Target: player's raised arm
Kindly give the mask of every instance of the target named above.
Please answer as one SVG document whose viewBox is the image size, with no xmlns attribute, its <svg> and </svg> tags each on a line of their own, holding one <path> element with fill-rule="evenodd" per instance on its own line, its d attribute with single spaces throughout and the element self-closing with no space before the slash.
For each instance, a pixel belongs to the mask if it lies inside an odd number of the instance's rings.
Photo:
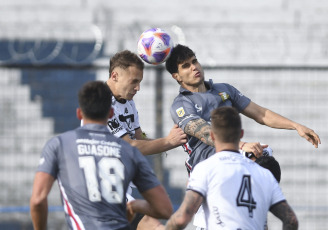
<svg viewBox="0 0 328 230">
<path fill-rule="evenodd" d="M 170 132 L 166 137 L 155 139 L 145 139 L 143 136 L 142 131 L 139 127 L 136 131 L 135 137 L 138 139 L 131 139 L 128 134 L 122 137 L 122 138 L 133 146 L 137 147 L 139 150 L 143 155 L 148 155 L 160 153 L 170 150 L 183 144 L 187 142 L 187 136 L 183 131 L 183 130 L 176 125 L 174 125 Z"/>
<path fill-rule="evenodd" d="M 260 106 L 253 102 L 249 102 L 251 103 L 244 109 L 242 113 L 246 116 L 253 119 L 257 122 L 264 125 L 268 126 L 272 128 L 283 129 L 297 130 L 298 134 L 314 145 L 317 149 L 319 143 L 321 145 L 321 141 L 319 137 L 313 130 L 308 128 L 305 126 L 295 122 L 272 111 L 266 108 Z"/>
</svg>

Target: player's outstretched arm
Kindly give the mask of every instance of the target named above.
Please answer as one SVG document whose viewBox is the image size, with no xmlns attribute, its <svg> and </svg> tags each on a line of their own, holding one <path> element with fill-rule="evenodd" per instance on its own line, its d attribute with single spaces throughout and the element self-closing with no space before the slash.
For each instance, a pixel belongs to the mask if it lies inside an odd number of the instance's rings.
<svg viewBox="0 0 328 230">
<path fill-rule="evenodd" d="M 162 138 L 154 139 L 149 139 L 145 140 L 141 130 L 140 128 L 136 130 L 136 136 L 137 140 L 133 140 L 127 135 L 124 136 L 123 139 L 128 142 L 133 146 L 137 147 L 142 154 L 144 155 L 148 155 L 165 152 L 186 143 L 187 141 L 187 136 L 183 131 L 183 130 L 176 125 L 174 125 L 170 132 L 168 136 Z"/>
<path fill-rule="evenodd" d="M 173 209 L 172 204 L 163 186 L 159 185 L 140 194 L 146 199 L 144 200 L 138 199 L 131 201 L 127 203 L 127 209 L 130 213 L 130 215 L 133 215 L 133 213 L 139 213 L 159 219 L 167 219 L 172 215 Z"/>
<path fill-rule="evenodd" d="M 273 214 L 283 222 L 283 229 L 286 230 L 294 230 L 298 229 L 298 221 L 296 216 L 292 209 L 285 200 L 273 206 L 270 210 Z"/>
<path fill-rule="evenodd" d="M 35 176 L 34 181 L 32 193 L 32 195 L 30 199 L 30 208 L 31 216 L 33 224 L 35 230 L 46 230 L 47 228 L 47 222 L 48 208 L 47 197 L 50 191 L 55 179 L 49 174 L 42 172 L 37 172 Z"/>
<path fill-rule="evenodd" d="M 244 109 L 242 113 L 246 116 L 253 119 L 257 122 L 264 125 L 268 126 L 272 128 L 283 129 L 297 130 L 298 134 L 302 137 L 309 141 L 311 143 L 317 148 L 318 144 L 322 144 L 319 137 L 313 130 L 306 127 L 276 113 L 270 110 L 260 106 L 253 102 L 249 102 L 251 103 Z"/>
<path fill-rule="evenodd" d="M 171 230 L 184 229 L 191 220 L 203 201 L 203 197 L 198 193 L 190 190 L 188 190 L 185 195 L 184 199 L 181 205 L 177 211 L 172 215 L 166 224 L 165 230 Z"/>
</svg>

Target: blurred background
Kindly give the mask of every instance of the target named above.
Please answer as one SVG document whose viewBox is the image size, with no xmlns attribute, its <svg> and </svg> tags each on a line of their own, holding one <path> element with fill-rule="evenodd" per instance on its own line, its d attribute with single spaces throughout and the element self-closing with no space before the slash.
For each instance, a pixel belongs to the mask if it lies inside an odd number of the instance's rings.
<svg viewBox="0 0 328 230">
<path fill-rule="evenodd" d="M 137 39 L 144 30 L 154 27 L 159 27 L 167 31 L 176 43 L 185 44 L 194 50 L 205 71 L 205 79 L 232 84 L 255 102 L 295 121 L 314 129 L 320 136 L 322 143 L 317 150 L 295 131 L 277 130 L 262 126 L 242 116 L 245 133 L 244 141 L 259 141 L 270 145 L 282 169 L 281 187 L 289 203 L 297 213 L 301 230 L 328 230 L 328 187 L 327 122 L 328 104 L 326 100 L 328 93 L 328 2 L 323 0 L 267 0 L 238 0 L 220 1 L 175 0 L 157 1 L 145 0 L 103 1 L 74 0 L 66 1 L 32 0 L 28 1 L 16 0 L 6 1 L 0 0 L 0 197 L 0 229 L 29 230 L 32 226 L 28 207 L 34 174 L 42 148 L 47 140 L 55 135 L 81 125 L 75 115 L 77 104 L 77 91 L 86 81 L 107 79 L 109 58 L 116 52 L 126 49 L 137 52 Z M 135 97 L 142 129 L 152 138 L 166 136 L 173 125 L 169 112 L 170 105 L 178 92 L 178 85 L 164 69 L 163 65 L 153 66 L 147 64 L 140 92 Z M 187 181 L 187 174 L 184 164 L 187 155 L 181 147 L 168 152 L 148 158 L 168 192 L 176 210 L 181 202 Z M 49 198 L 49 210 L 48 229 L 67 229 L 61 205 L 59 190 L 55 184 Z M 269 213 L 269 230 L 281 229 L 281 222 Z M 193 229 L 190 224 L 187 229 Z"/>
</svg>

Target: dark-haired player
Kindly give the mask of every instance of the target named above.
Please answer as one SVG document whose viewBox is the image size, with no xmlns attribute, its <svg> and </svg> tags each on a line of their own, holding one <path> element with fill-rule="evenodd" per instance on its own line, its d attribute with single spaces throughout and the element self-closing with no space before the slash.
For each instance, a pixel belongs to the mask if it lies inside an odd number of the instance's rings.
<svg viewBox="0 0 328 230">
<path fill-rule="evenodd" d="M 241 120 L 238 111 L 231 107 L 219 107 L 211 112 L 212 130 L 210 134 L 215 146 L 216 152 L 212 157 L 197 164 L 191 173 L 184 200 L 177 211 L 172 215 L 166 225 L 166 230 L 184 229 L 200 206 L 202 204 L 204 208 L 206 220 L 206 229 L 246 229 L 259 230 L 264 229 L 266 222 L 266 217 L 269 210 L 283 222 L 283 229 L 298 229 L 298 222 L 295 214 L 286 201 L 284 197 L 277 181 L 269 170 L 263 168 L 253 161 L 243 156 L 239 151 L 239 142 L 243 135 L 243 131 L 241 128 Z"/>
<path fill-rule="evenodd" d="M 34 180 L 32 195 L 30 200 L 31 216 L 35 230 L 45 230 L 47 226 L 47 213 L 48 209 L 47 198 L 53 184 L 56 179 L 60 188 L 66 219 L 69 229 L 130 230 L 130 225 L 127 219 L 126 198 L 126 192 L 131 181 L 132 181 L 146 200 L 135 200 L 129 204 L 129 210 L 158 218 L 168 218 L 172 212 L 172 205 L 164 188 L 157 179 L 148 162 L 138 149 L 130 145 L 121 139 L 116 137 L 109 132 L 107 126 L 107 120 L 112 115 L 111 100 L 112 95 L 107 85 L 102 82 L 96 81 L 87 83 L 79 91 L 79 107 L 77 111 L 77 117 L 83 120 L 84 125 L 74 130 L 69 131 L 52 138 L 46 144 L 43 150 Z"/>
<path fill-rule="evenodd" d="M 204 71 L 195 54 L 189 47 L 178 44 L 173 49 L 170 56 L 165 64 L 167 70 L 180 85 L 180 90 L 171 107 L 171 114 L 173 121 L 181 127 L 188 136 L 188 142 L 185 146 L 185 149 L 189 155 L 189 159 L 185 162 L 189 171 L 199 162 L 214 154 L 213 142 L 210 137 L 210 114 L 213 109 L 224 106 L 231 106 L 237 109 L 239 112 L 261 124 L 274 128 L 296 130 L 300 136 L 304 138 L 316 147 L 320 144 L 320 138 L 313 130 L 286 118 L 270 110 L 260 106 L 253 102 L 231 85 L 224 83 L 213 83 L 212 80 L 205 81 Z M 258 158 L 262 153 L 264 146 L 257 142 L 251 143 L 240 141 L 239 148 L 247 152 L 253 152 Z"/>
</svg>

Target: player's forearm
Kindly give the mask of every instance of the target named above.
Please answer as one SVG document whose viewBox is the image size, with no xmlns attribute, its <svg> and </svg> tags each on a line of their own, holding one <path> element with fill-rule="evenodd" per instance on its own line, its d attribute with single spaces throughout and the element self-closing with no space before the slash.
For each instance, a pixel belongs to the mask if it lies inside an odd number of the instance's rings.
<svg viewBox="0 0 328 230">
<path fill-rule="evenodd" d="M 137 147 L 140 152 L 144 155 L 150 155 L 160 153 L 167 151 L 176 147 L 176 146 L 171 145 L 165 138 L 158 138 L 160 139 L 148 140 L 131 140 L 130 143 L 133 146 Z"/>
<path fill-rule="evenodd" d="M 195 212 L 195 210 L 190 209 L 192 210 L 185 211 L 183 207 L 182 209 L 181 206 L 184 204 L 181 204 L 180 208 L 172 215 L 166 224 L 165 227 L 166 230 L 177 230 L 184 229 L 188 224 L 191 220 Z"/>
<path fill-rule="evenodd" d="M 166 212 L 165 210 L 162 210 L 166 208 L 164 206 L 163 208 L 163 209 L 160 209 L 159 210 L 153 207 L 152 206 L 150 203 L 145 200 L 144 200 L 137 199 L 130 202 L 129 203 L 129 204 L 132 209 L 134 213 L 139 213 L 150 216 L 155 218 L 162 219 L 168 219 L 170 216 L 172 211 L 170 210 Z"/>
<path fill-rule="evenodd" d="M 38 204 L 35 204 L 33 200 L 31 200 L 30 208 L 31 210 L 31 216 L 33 224 L 34 230 L 46 230 L 47 228 L 47 224 L 48 206 L 47 201 L 44 201 Z"/>
<path fill-rule="evenodd" d="M 295 130 L 299 124 L 289 119 L 270 110 L 266 110 L 265 113 L 264 117 L 262 119 L 263 124 L 270 127 L 280 129 L 284 129 Z"/>
</svg>

